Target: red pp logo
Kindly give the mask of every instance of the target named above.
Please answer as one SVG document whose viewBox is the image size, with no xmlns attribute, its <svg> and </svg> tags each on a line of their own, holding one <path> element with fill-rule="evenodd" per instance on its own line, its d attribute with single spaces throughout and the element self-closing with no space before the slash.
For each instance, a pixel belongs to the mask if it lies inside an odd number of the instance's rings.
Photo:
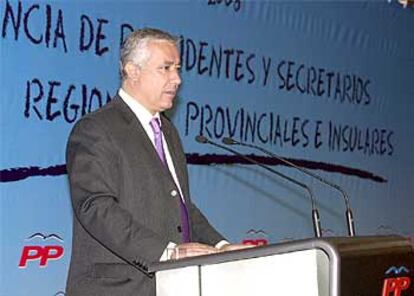
<svg viewBox="0 0 414 296">
<path fill-rule="evenodd" d="M 59 259 L 63 257 L 64 250 L 62 246 L 53 245 L 51 246 L 25 246 L 23 249 L 19 264 L 19 268 L 23 268 L 27 267 L 28 261 L 39 261 L 39 267 L 46 267 L 49 260 L 55 260 Z"/>
<path fill-rule="evenodd" d="M 251 229 L 245 233 L 249 236 L 247 238 L 243 239 L 242 244 L 249 245 L 260 246 L 267 245 L 268 243 L 267 234 L 264 230 L 260 229 L 258 230 L 254 229 Z"/>
<path fill-rule="evenodd" d="M 386 271 L 386 275 L 392 274 L 396 275 L 393 277 L 385 278 L 383 283 L 382 296 L 399 296 L 404 295 L 403 291 L 408 290 L 411 284 L 411 280 L 408 275 L 409 271 L 406 267 L 402 266 L 398 268 L 393 266 Z"/>
<path fill-rule="evenodd" d="M 250 245 L 261 246 L 269 244 L 267 243 L 269 242 L 265 239 L 245 239 L 241 242 L 246 245 Z"/>
<path fill-rule="evenodd" d="M 410 287 L 411 281 L 409 277 L 398 277 L 394 278 L 388 278 L 384 280 L 383 288 L 382 292 L 382 296 L 400 296 L 402 291 L 406 290 Z"/>
<path fill-rule="evenodd" d="M 53 260 L 57 260 L 63 257 L 64 253 L 64 249 L 63 246 L 54 244 L 46 245 L 44 243 L 41 245 L 37 245 L 31 244 L 23 247 L 18 266 L 20 268 L 26 268 L 30 262 L 34 262 L 32 264 L 38 265 L 40 267 L 46 267 L 49 262 Z M 26 240 L 32 240 L 37 238 L 43 241 L 46 241 L 52 239 L 60 242 L 64 242 L 59 236 L 55 234 L 47 235 L 47 236 L 41 233 L 36 233 L 32 235 Z"/>
</svg>

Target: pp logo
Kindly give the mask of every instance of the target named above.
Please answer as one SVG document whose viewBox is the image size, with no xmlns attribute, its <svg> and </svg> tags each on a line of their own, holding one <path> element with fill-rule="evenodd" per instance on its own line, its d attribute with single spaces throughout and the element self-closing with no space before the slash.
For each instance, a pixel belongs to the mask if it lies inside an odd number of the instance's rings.
<svg viewBox="0 0 414 296">
<path fill-rule="evenodd" d="M 33 261 L 41 267 L 46 267 L 50 260 L 57 260 L 63 257 L 64 253 L 64 248 L 60 245 L 52 244 L 54 245 L 28 245 L 24 246 L 22 252 L 19 263 L 19 268 L 27 268 L 28 262 Z M 30 241 L 39 238 L 43 241 L 54 240 L 62 243 L 63 241 L 58 235 L 54 234 L 49 235 L 45 235 L 41 233 L 35 233 L 25 240 Z"/>
<path fill-rule="evenodd" d="M 262 230 L 257 230 L 251 229 L 245 233 L 249 236 L 243 240 L 242 243 L 246 245 L 251 245 L 260 246 L 267 245 L 268 243 L 267 234 L 266 232 Z"/>
<path fill-rule="evenodd" d="M 408 290 L 411 284 L 411 280 L 408 275 L 409 271 L 406 267 L 402 266 L 398 268 L 392 265 L 386 272 L 386 276 L 391 274 L 396 276 L 390 277 L 384 279 L 383 287 L 382 292 L 382 296 L 401 296 L 403 291 Z"/>
</svg>

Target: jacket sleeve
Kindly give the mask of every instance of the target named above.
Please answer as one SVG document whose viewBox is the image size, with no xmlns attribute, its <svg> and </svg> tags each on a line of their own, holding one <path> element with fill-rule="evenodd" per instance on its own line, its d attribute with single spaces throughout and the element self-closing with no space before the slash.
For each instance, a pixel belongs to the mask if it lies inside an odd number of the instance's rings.
<svg viewBox="0 0 414 296">
<path fill-rule="evenodd" d="M 72 203 L 75 217 L 80 223 L 87 233 L 111 252 L 123 260 L 139 269 L 148 275 L 148 263 L 158 261 L 168 242 L 163 237 L 140 224 L 128 210 L 120 205 L 119 185 L 123 183 L 119 179 L 119 160 L 109 134 L 95 119 L 86 117 L 77 123 L 70 136 L 67 149 L 67 167 L 69 178 Z"/>
</svg>

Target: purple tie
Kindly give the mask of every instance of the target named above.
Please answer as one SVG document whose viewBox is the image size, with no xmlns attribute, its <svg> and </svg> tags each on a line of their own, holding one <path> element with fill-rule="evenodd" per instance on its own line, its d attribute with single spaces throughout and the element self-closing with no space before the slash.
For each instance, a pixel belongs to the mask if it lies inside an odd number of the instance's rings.
<svg viewBox="0 0 414 296">
<path fill-rule="evenodd" d="M 156 150 L 159 157 L 164 166 L 168 169 L 168 166 L 163 145 L 163 137 L 160 125 L 160 122 L 158 118 L 154 117 L 150 122 L 150 124 L 154 133 L 154 141 Z M 189 223 L 188 210 L 180 194 L 179 195 L 181 213 L 182 233 L 183 242 L 190 242 L 190 236 Z"/>
</svg>

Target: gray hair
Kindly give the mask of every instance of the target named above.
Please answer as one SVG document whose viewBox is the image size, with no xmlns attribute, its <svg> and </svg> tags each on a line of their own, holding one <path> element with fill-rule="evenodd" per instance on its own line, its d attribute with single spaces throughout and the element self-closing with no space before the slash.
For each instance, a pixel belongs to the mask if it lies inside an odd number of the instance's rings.
<svg viewBox="0 0 414 296">
<path fill-rule="evenodd" d="M 172 43 L 176 45 L 180 39 L 172 35 L 167 32 L 157 29 L 153 28 L 144 28 L 132 32 L 124 42 L 121 49 L 120 56 L 120 75 L 123 82 L 127 76 L 127 74 L 124 69 L 124 68 L 129 61 L 138 66 L 142 67 L 149 58 L 151 53 L 148 50 L 148 46 L 149 42 L 168 42 Z"/>
</svg>

